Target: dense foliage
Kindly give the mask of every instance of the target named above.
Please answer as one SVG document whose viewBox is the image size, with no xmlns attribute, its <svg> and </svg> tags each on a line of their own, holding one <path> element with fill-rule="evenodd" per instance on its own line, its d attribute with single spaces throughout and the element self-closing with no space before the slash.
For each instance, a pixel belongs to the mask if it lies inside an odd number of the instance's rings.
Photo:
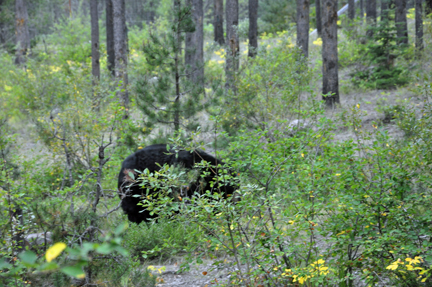
<svg viewBox="0 0 432 287">
<path fill-rule="evenodd" d="M 119 88 L 107 69 L 106 54 L 101 58 L 101 81 L 92 86 L 89 19 L 76 6 L 67 18 L 41 13 L 41 17 L 54 24 L 33 47 L 25 66 L 14 66 L 12 47 L 7 45 L 0 51 L 0 164 L 0 285 L 11 286 L 43 285 L 62 286 L 84 284 L 107 286 L 152 286 L 162 282 L 163 267 L 151 267 L 157 263 L 178 262 L 185 271 L 200 263 L 209 262 L 208 268 L 227 271 L 228 275 L 212 284 L 226 286 L 358 286 L 362 285 L 411 286 L 430 286 L 432 270 L 432 210 L 432 162 L 430 50 L 431 20 L 425 21 L 425 53 L 418 59 L 410 56 L 411 50 L 400 50 L 394 44 L 393 28 L 382 22 L 375 30 L 374 39 L 357 39 L 367 29 L 359 25 L 340 33 L 340 62 L 344 75 L 359 67 L 363 74 L 341 81 L 344 106 L 332 111 L 325 110 L 316 83 L 321 80 L 320 40 L 313 41 L 309 61 L 301 57 L 288 32 L 290 1 L 262 1 L 262 29 L 276 33 L 262 33 L 257 54 L 253 59 L 246 58 L 245 43 L 241 42 L 240 67 L 233 77 L 234 90 L 226 91 L 224 69 L 227 51 L 205 39 L 205 72 L 204 91 L 183 78 L 183 33 L 194 30 L 189 20 L 180 24 L 174 21 L 176 15 L 187 15 L 190 10 L 171 11 L 171 1 L 165 0 L 155 5 L 154 1 L 146 1 L 146 6 L 156 19 L 154 23 L 139 23 L 129 29 L 129 70 L 131 101 L 129 118 L 124 118 L 124 109 L 118 97 Z M 139 179 L 144 187 L 159 188 L 161 193 L 142 200 L 142 206 L 161 214 L 157 222 L 128 226 L 119 206 L 116 180 L 121 163 L 127 155 L 153 142 L 165 142 L 187 150 L 202 148 L 224 160 L 224 172 L 213 180 L 239 185 L 238 193 L 229 201 L 218 193 L 197 194 L 192 198 L 174 201 L 169 192 L 187 185 L 196 174 L 188 174 L 182 168 L 165 166 L 157 173 L 143 172 Z M 389 104 L 382 98 L 373 112 L 362 99 L 368 92 L 401 98 Z M 173 111 L 179 111 L 180 131 L 174 134 Z M 31 18 L 41 7 L 35 1 L 29 9 Z M 30 240 L 30 234 L 38 234 L 43 240 L 36 243 Z M 398 56 L 393 64 L 389 66 L 390 55 Z M 177 105 L 174 100 L 181 96 L 184 101 Z M 57 8 L 60 2 L 51 0 L 50 4 Z M 243 14 L 246 1 L 240 1 Z M 245 19 L 238 28 L 245 30 Z M 180 94 L 176 94 L 176 84 L 180 85 Z M 395 89 L 383 92 L 377 89 Z"/>
</svg>

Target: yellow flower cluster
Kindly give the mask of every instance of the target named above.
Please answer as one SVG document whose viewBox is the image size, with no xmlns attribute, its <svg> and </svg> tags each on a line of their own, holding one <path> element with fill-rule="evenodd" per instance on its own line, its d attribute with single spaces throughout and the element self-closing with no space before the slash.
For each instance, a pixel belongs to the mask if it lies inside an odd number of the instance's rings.
<svg viewBox="0 0 432 287">
<path fill-rule="evenodd" d="M 222 47 L 220 50 L 213 52 L 221 58 L 224 59 L 226 55 L 226 53 L 224 49 Z"/>
<path fill-rule="evenodd" d="M 317 46 L 322 46 L 322 39 L 321 38 L 317 38 L 317 40 L 313 41 L 313 44 Z"/>
<path fill-rule="evenodd" d="M 430 269 L 425 269 L 421 267 L 416 267 L 414 266 L 418 264 L 424 262 L 422 258 L 423 257 L 417 256 L 413 258 L 407 258 L 406 257 L 405 262 L 399 258 L 399 259 L 393 262 L 388 266 L 387 265 L 386 269 L 396 271 L 396 269 L 398 273 L 401 273 L 403 278 L 405 278 L 404 274 L 406 274 L 408 270 L 409 271 L 418 272 L 418 275 L 416 279 L 422 281 L 420 282 L 424 282 L 428 279 L 429 275 L 424 275 L 430 271 Z"/>
<path fill-rule="evenodd" d="M 297 282 L 301 285 L 302 285 L 307 282 L 308 279 L 315 277 L 328 275 L 329 271 L 328 267 L 324 266 L 325 261 L 323 259 L 319 259 L 307 267 L 300 270 L 285 269 L 285 272 L 281 275 L 291 277 L 293 278 L 293 282 Z"/>
</svg>

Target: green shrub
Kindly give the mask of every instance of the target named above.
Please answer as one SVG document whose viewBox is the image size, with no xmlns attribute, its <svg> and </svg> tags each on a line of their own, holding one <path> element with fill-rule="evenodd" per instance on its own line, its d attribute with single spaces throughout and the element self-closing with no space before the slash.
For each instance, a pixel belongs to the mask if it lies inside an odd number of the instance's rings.
<svg viewBox="0 0 432 287">
<path fill-rule="evenodd" d="M 131 254 L 131 256 L 138 256 L 145 259 L 165 259 L 178 254 L 184 252 L 186 246 L 190 245 L 196 237 L 192 236 L 192 227 L 175 220 L 161 220 L 157 224 L 143 223 L 141 225 L 131 224 L 125 236 L 125 247 Z"/>
</svg>

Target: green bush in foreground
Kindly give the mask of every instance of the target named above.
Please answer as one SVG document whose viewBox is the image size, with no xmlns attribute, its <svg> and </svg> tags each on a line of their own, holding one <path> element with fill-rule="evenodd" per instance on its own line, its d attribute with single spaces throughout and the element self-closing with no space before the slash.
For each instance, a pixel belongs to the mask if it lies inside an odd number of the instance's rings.
<svg viewBox="0 0 432 287">
<path fill-rule="evenodd" d="M 205 194 L 191 200 L 189 205 L 179 208 L 180 212 L 176 217 L 181 225 L 195 226 L 190 233 L 197 236 L 197 241 L 184 247 L 188 255 L 183 267 L 188 268 L 192 262 L 201 263 L 205 257 L 214 259 L 214 268 L 232 267 L 230 283 L 234 285 L 249 284 L 260 284 L 274 286 L 294 284 L 313 286 L 354 286 L 360 281 L 372 285 L 384 282 L 393 286 L 426 286 L 431 283 L 432 245 L 430 224 L 432 217 L 430 206 L 432 202 L 430 162 L 432 146 L 430 126 L 432 116 L 430 104 L 423 106 L 421 118 L 397 118 L 403 128 L 405 120 L 417 122 L 411 128 L 411 135 L 402 141 L 393 140 L 374 122 L 368 130 L 362 124 L 360 117 L 363 113 L 360 105 L 355 105 L 343 115 L 344 122 L 338 123 L 323 119 L 310 122 L 313 127 L 294 131 L 292 137 L 272 129 L 270 138 L 268 131 L 256 130 L 242 131 L 232 139 L 228 152 L 230 166 L 239 172 L 241 200 L 236 203 L 224 200 L 220 194 Z M 332 141 L 332 130 L 343 127 L 350 128 L 356 136 L 356 140 Z M 171 204 L 172 199 L 167 198 L 165 203 L 160 199 L 157 205 Z M 228 259 L 218 260 L 223 253 L 229 255 Z M 145 205 L 151 207 L 153 203 L 146 201 Z M 214 180 L 234 180 L 221 178 Z M 408 106 L 405 112 L 410 113 Z"/>
</svg>

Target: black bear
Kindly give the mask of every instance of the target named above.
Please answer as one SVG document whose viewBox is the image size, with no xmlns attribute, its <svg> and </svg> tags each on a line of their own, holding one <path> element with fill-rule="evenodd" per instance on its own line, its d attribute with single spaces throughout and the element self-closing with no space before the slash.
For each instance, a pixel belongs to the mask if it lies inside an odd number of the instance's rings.
<svg viewBox="0 0 432 287">
<path fill-rule="evenodd" d="M 129 221 L 134 222 L 139 224 L 143 221 L 147 221 L 158 216 L 154 214 L 152 216 L 149 211 L 145 210 L 139 203 L 142 198 L 136 197 L 132 195 L 142 195 L 146 192 L 137 184 L 130 184 L 135 181 L 130 177 L 130 173 L 137 174 L 135 170 L 142 172 L 147 169 L 151 172 L 159 171 L 161 166 L 167 164 L 171 166 L 175 165 L 179 165 L 189 170 L 194 168 L 195 164 L 203 161 L 210 162 L 211 168 L 202 168 L 201 173 L 206 172 L 203 183 L 200 177 L 188 187 L 188 192 L 187 196 L 191 196 L 196 190 L 200 188 L 204 191 L 213 191 L 212 189 L 223 194 L 225 198 L 232 196 L 237 187 L 232 184 L 214 184 L 213 189 L 209 183 L 214 180 L 218 172 L 217 165 L 223 163 L 207 153 L 200 150 L 187 151 L 185 150 L 176 151 L 172 149 L 167 150 L 167 144 L 155 144 L 144 148 L 127 157 L 123 162 L 118 178 L 118 189 L 121 200 L 121 206 L 123 210 L 128 216 Z"/>
</svg>

